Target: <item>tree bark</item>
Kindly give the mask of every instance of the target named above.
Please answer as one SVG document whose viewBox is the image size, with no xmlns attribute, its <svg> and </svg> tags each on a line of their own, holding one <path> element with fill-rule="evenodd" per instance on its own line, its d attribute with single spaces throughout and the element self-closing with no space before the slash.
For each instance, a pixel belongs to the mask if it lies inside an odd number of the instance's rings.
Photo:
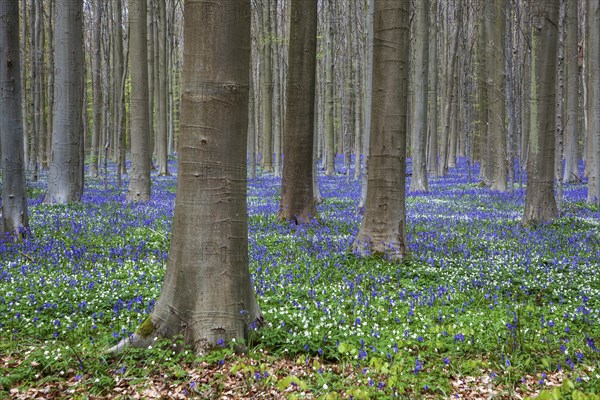
<svg viewBox="0 0 600 400">
<path fill-rule="evenodd" d="M 579 112 L 579 77 L 578 54 L 578 15 L 577 11 L 578 7 L 576 1 L 566 1 L 567 8 L 566 23 L 566 104 L 567 112 L 565 124 L 565 162 L 562 180 L 565 183 L 575 182 L 579 180 L 578 167 L 578 146 L 579 136 L 578 132 Z"/>
<path fill-rule="evenodd" d="M 151 314 L 132 337 L 124 340 L 106 352 L 116 355 L 129 345 L 145 347 L 153 342 L 155 337 L 172 338 L 181 333 L 198 354 L 210 347 L 236 339 L 247 339 L 250 330 L 261 324 L 263 318 L 252 288 L 248 266 L 248 236 L 246 190 L 246 158 L 250 35 L 249 2 L 226 0 L 196 1 L 186 0 L 185 5 L 184 34 L 186 49 L 184 54 L 179 171 L 173 230 L 166 273 L 160 296 Z"/>
<path fill-rule="evenodd" d="M 24 168 L 24 156 L 21 87 L 21 71 L 19 35 L 19 2 L 14 0 L 0 0 L 0 133 L 0 142 L 3 178 L 2 185 L 2 232 L 11 235 L 14 239 L 19 240 L 24 236 L 28 227 L 28 215 Z"/>
<path fill-rule="evenodd" d="M 302 0 L 292 0 L 291 6 L 293 10 L 302 10 L 291 15 L 288 57 L 289 63 L 287 79 L 286 111 L 284 125 L 284 159 L 281 198 L 278 216 L 280 220 L 305 223 L 316 217 L 316 208 L 313 193 L 313 150 L 316 67 L 317 11 L 317 2 L 306 2 Z"/>
<path fill-rule="evenodd" d="M 327 48 L 326 53 L 326 103 L 324 143 L 325 145 L 325 175 L 329 176 L 334 174 L 335 170 L 335 157 L 336 153 L 335 148 L 335 102 L 334 95 L 335 91 L 334 72 L 334 21 L 334 6 L 333 1 L 329 1 L 328 6 L 328 18 L 326 38 L 326 44 Z"/>
<path fill-rule="evenodd" d="M 488 105 L 488 127 L 487 138 L 488 158 L 486 162 L 490 175 L 490 189 L 494 191 L 505 192 L 507 188 L 506 136 L 505 121 L 506 114 L 505 91 L 505 58 L 504 54 L 505 46 L 505 0 L 485 1 L 486 7 L 486 33 L 488 41 L 487 47 L 488 51 L 486 58 L 487 65 Z"/>
<path fill-rule="evenodd" d="M 82 118 L 83 96 L 83 46 L 83 0 L 59 0 L 55 9 L 55 27 L 54 44 L 56 68 L 55 73 L 55 93 L 59 94 L 55 100 L 53 111 L 52 158 L 48 178 L 48 190 L 46 194 L 45 203 L 64 203 L 80 201 L 83 190 L 83 152 L 82 141 L 83 123 Z"/>
<path fill-rule="evenodd" d="M 166 5 L 164 0 L 158 1 L 158 34 L 159 62 L 157 66 L 159 75 L 157 92 L 158 112 L 156 135 L 156 147 L 158 170 L 159 176 L 166 176 L 170 175 L 168 167 L 168 149 L 167 102 L 167 29 Z"/>
<path fill-rule="evenodd" d="M 130 116 L 131 123 L 130 136 L 132 164 L 128 189 L 126 198 L 128 202 L 144 202 L 149 200 L 151 187 L 150 174 L 151 167 L 150 163 L 149 132 L 148 79 L 147 46 L 147 26 L 146 22 L 147 12 L 146 0 L 131 0 L 129 4 L 130 8 L 129 21 L 129 29 L 131 37 L 131 81 L 132 89 L 131 93 Z"/>
<path fill-rule="evenodd" d="M 558 211 L 554 195 L 554 170 L 556 115 L 556 86 L 559 0 L 536 0 L 531 3 L 532 26 L 531 35 L 531 83 L 530 100 L 531 108 L 529 144 L 528 177 L 525 208 L 522 223 L 526 225 L 550 221 L 558 216 Z"/>
<path fill-rule="evenodd" d="M 262 164 L 263 172 L 270 173 L 274 172 L 273 165 L 273 130 L 272 126 L 273 118 L 272 101 L 273 93 L 272 66 L 271 41 L 270 8 L 270 2 L 276 0 L 262 0 L 262 51 L 261 75 L 262 118 L 263 131 L 262 133 L 263 141 Z"/>
<path fill-rule="evenodd" d="M 93 103 L 93 126 L 91 142 L 91 151 L 89 163 L 89 175 L 94 178 L 98 177 L 99 151 L 99 143 L 101 134 L 102 116 L 103 112 L 102 99 L 103 94 L 102 85 L 102 70 L 103 64 L 102 62 L 101 51 L 102 13 L 103 5 L 101 2 L 95 2 L 93 7 L 94 13 L 93 42 L 93 56 L 92 79 Z"/>
<path fill-rule="evenodd" d="M 411 69 L 411 100 L 413 111 L 411 128 L 412 168 L 412 174 L 409 192 L 428 192 L 428 187 L 426 161 L 427 115 L 428 73 L 429 42 L 428 38 L 429 20 L 428 16 L 429 12 L 429 0 L 416 0 L 415 5 L 414 29 L 413 32 L 414 37 L 413 41 L 414 63 Z"/>
<path fill-rule="evenodd" d="M 358 233 L 352 247 L 361 254 L 381 254 L 398 261 L 403 260 L 407 252 L 406 229 L 405 194 L 406 146 L 409 42 L 409 2 L 394 0 L 375 0 L 373 60 L 373 92 L 371 138 L 369 157 L 369 172 L 364 216 Z"/>
<path fill-rule="evenodd" d="M 586 41 L 588 48 L 587 53 L 589 60 L 586 66 L 587 70 L 587 98 L 588 114 L 587 135 L 590 137 L 586 144 L 590 147 L 587 156 L 586 164 L 588 165 L 588 185 L 587 202 L 590 204 L 600 204 L 600 63 L 597 61 L 600 60 L 600 0 L 588 0 L 587 7 L 587 34 Z"/>
</svg>

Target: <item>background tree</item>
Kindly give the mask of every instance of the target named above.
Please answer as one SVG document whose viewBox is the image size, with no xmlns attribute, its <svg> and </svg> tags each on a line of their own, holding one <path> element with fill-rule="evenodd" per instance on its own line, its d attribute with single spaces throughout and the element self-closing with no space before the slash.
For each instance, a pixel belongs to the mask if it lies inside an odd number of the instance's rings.
<svg viewBox="0 0 600 400">
<path fill-rule="evenodd" d="M 564 183 L 574 182 L 578 181 L 578 157 L 579 137 L 578 133 L 579 117 L 579 76 L 578 53 L 578 15 L 577 11 L 578 7 L 577 2 L 573 1 L 566 1 L 567 10 L 566 15 L 566 57 L 565 61 L 566 71 L 566 104 L 567 112 L 565 124 L 565 162 L 562 179 Z"/>
<path fill-rule="evenodd" d="M 101 40 L 102 30 L 102 16 L 103 6 L 102 2 L 95 2 L 93 9 L 95 25 L 93 29 L 93 64 L 92 71 L 93 113 L 93 126 L 91 142 L 91 156 L 89 162 L 89 173 L 91 177 L 97 177 L 98 175 L 100 138 L 102 130 L 103 104 L 102 71 L 103 64 L 102 55 L 102 44 Z"/>
<path fill-rule="evenodd" d="M 291 15 L 290 25 L 289 64 L 287 83 L 286 109 L 284 125 L 284 159 L 281 198 L 279 213 L 279 219 L 300 223 L 307 222 L 316 217 L 316 210 L 313 192 L 313 148 L 316 68 L 317 12 L 317 2 L 306 2 L 302 0 L 291 0 L 291 8 L 298 11 Z"/>
<path fill-rule="evenodd" d="M 127 195 L 127 201 L 149 201 L 151 184 L 150 178 L 149 133 L 148 78 L 147 47 L 147 26 L 146 22 L 147 12 L 146 0 L 132 0 L 129 4 L 129 23 L 131 38 L 131 84 L 132 88 L 130 109 L 131 129 L 131 154 L 132 164 Z"/>
<path fill-rule="evenodd" d="M 413 43 L 411 48 L 413 64 L 410 69 L 411 75 L 410 83 L 412 87 L 410 91 L 412 115 L 410 115 L 412 168 L 412 175 L 409 192 L 426 192 L 428 189 L 426 157 L 427 127 L 427 109 L 429 40 L 428 36 L 429 24 L 429 0 L 419 0 L 414 3 L 415 15 L 413 21 Z"/>
<path fill-rule="evenodd" d="M 486 26 L 487 52 L 486 58 L 487 90 L 488 119 L 486 165 L 491 190 L 503 192 L 507 191 L 506 133 L 505 122 L 506 116 L 505 89 L 504 85 L 505 73 L 505 57 L 504 53 L 505 47 L 505 0 L 495 0 L 493 1 L 485 1 L 486 18 L 485 22 Z"/>
<path fill-rule="evenodd" d="M 596 204 L 600 203 L 600 63 L 597 61 L 600 60 L 600 0 L 588 0 L 587 5 L 587 19 L 586 42 L 588 60 L 586 64 L 587 74 L 587 105 L 588 109 L 587 116 L 587 134 L 588 138 L 585 145 L 589 147 L 586 161 L 588 172 L 588 185 L 587 202 Z"/>
<path fill-rule="evenodd" d="M 109 353 L 119 353 L 126 345 L 147 346 L 156 337 L 171 337 L 183 333 L 186 342 L 199 351 L 220 341 L 246 337 L 251 328 L 262 321 L 262 316 L 251 285 L 248 264 L 248 229 L 246 195 L 246 158 L 250 40 L 249 2 L 240 0 L 202 1 L 187 0 L 185 4 L 184 30 L 186 49 L 184 54 L 179 173 L 172 236 L 166 273 L 160 296 L 151 314 L 134 335 L 108 350 Z"/>
<path fill-rule="evenodd" d="M 3 179 L 2 186 L 2 232 L 11 234 L 18 239 L 22 238 L 28 226 L 28 216 L 24 169 L 24 155 L 21 92 L 19 26 L 19 4 L 17 0 L 0 0 L 0 7 L 0 146 L 1 150 Z"/>
<path fill-rule="evenodd" d="M 531 108 L 529 144 L 528 179 L 525 208 L 522 220 L 523 224 L 529 224 L 548 221 L 558 217 L 558 211 L 554 195 L 554 170 L 556 115 L 556 88 L 559 0 L 536 0 L 531 2 L 531 16 L 532 20 L 531 39 L 531 84 L 530 100 Z"/>
<path fill-rule="evenodd" d="M 55 93 L 61 93 L 55 99 L 53 110 L 52 155 L 51 165 L 48 177 L 48 189 L 45 200 L 49 203 L 66 203 L 80 200 L 83 192 L 83 154 L 82 139 L 83 123 L 82 119 L 83 91 L 82 81 L 83 77 L 83 0 L 58 0 L 55 10 L 55 28 L 54 43 L 56 68 L 55 73 Z"/>
<path fill-rule="evenodd" d="M 409 38 L 409 2 L 394 0 L 375 0 L 373 58 L 372 120 L 371 125 L 368 180 L 365 210 L 360 229 L 352 247 L 362 254 L 369 252 L 384 254 L 395 260 L 403 260 L 407 251 L 406 234 L 405 189 L 408 78 Z"/>
</svg>

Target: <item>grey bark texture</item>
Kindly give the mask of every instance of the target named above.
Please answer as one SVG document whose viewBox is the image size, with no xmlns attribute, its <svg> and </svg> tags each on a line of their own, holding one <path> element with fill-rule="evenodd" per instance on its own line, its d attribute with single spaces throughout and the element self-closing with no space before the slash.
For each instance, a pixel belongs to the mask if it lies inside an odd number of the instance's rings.
<svg viewBox="0 0 600 400">
<path fill-rule="evenodd" d="M 23 237 L 28 227 L 28 216 L 24 167 L 24 155 L 21 92 L 21 70 L 19 36 L 19 5 L 17 0 L 0 0 L 0 141 L 3 179 L 2 186 L 2 225 L 0 229 L 4 234 L 8 234 L 18 241 Z"/>
<path fill-rule="evenodd" d="M 181 137 L 179 143 L 179 172 L 173 228 L 166 273 L 160 296 L 150 316 L 132 337 L 122 341 L 106 352 L 115 356 L 128 346 L 148 346 L 157 337 L 171 338 L 180 333 L 198 354 L 219 343 L 246 338 L 251 329 L 261 324 L 263 318 L 252 288 L 248 267 L 248 229 L 246 195 L 246 159 L 250 38 L 249 2 L 228 0 L 195 1 L 187 0 L 185 4 L 184 32 L 185 46 L 182 82 Z"/>
<path fill-rule="evenodd" d="M 352 247 L 360 254 L 381 254 L 398 261 L 403 260 L 407 253 L 406 232 L 405 187 L 407 117 L 409 38 L 409 2 L 394 0 L 375 0 L 374 25 L 372 102 L 371 113 L 372 117 L 371 126 L 368 181 L 364 215 L 360 228 Z"/>
<path fill-rule="evenodd" d="M 131 153 L 132 163 L 130 175 L 130 180 L 126 197 L 128 202 L 144 202 L 149 200 L 151 187 L 150 174 L 151 167 L 150 158 L 149 128 L 148 83 L 147 42 L 147 27 L 146 23 L 147 13 L 147 7 L 146 0 L 132 0 L 129 4 L 129 17 L 131 56 L 131 78 L 130 113 L 131 127 L 130 131 Z"/>
<path fill-rule="evenodd" d="M 66 203 L 80 200 L 83 192 L 83 151 L 82 142 L 83 122 L 82 118 L 83 96 L 83 0 L 58 0 L 55 9 L 55 28 L 54 43 L 56 68 L 55 73 L 55 100 L 53 110 L 52 149 L 52 157 L 48 177 L 48 190 L 46 194 L 45 203 Z"/>
<path fill-rule="evenodd" d="M 530 125 L 528 171 L 528 177 L 525 208 L 522 223 L 526 225 L 550 221 L 558 216 L 558 210 L 554 195 L 554 170 L 555 148 L 556 110 L 556 88 L 559 0 L 536 0 L 531 2 L 532 27 L 531 32 L 531 76 L 530 99 L 531 108 Z"/>
</svg>

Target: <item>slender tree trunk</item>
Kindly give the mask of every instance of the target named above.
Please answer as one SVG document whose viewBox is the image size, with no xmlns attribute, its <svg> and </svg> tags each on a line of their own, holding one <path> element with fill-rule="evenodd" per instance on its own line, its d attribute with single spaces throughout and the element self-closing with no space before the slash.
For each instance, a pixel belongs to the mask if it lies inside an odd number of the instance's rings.
<svg viewBox="0 0 600 400">
<path fill-rule="evenodd" d="M 438 31 L 438 0 L 431 1 L 429 36 L 429 43 L 431 44 L 429 48 L 428 73 L 429 82 L 428 89 L 428 104 L 427 149 L 427 169 L 430 177 L 437 177 L 438 169 L 438 131 L 437 127 L 438 115 Z"/>
<path fill-rule="evenodd" d="M 274 176 L 280 177 L 282 172 L 282 166 L 281 162 L 282 156 L 282 129 L 281 125 L 282 121 L 281 102 L 281 80 L 280 57 L 278 39 L 278 31 L 277 27 L 278 23 L 277 10 L 277 6 L 278 0 L 271 0 L 271 28 L 272 40 L 270 40 L 272 60 L 273 94 L 272 99 L 273 103 L 272 107 L 273 123 L 272 127 L 273 137 L 273 148 L 274 152 L 273 169 Z"/>
<path fill-rule="evenodd" d="M 526 203 L 522 223 L 527 225 L 549 221 L 557 217 L 558 213 L 556 202 L 554 196 L 554 168 L 555 146 L 556 112 L 556 85 L 559 0 L 533 0 L 531 9 L 532 17 L 531 50 L 531 90 L 530 94 L 531 110 L 531 119 L 529 147 L 530 151 L 528 163 L 528 182 L 526 192 Z"/>
<path fill-rule="evenodd" d="M 325 175 L 329 176 L 335 174 L 335 126 L 334 121 L 335 117 L 334 80 L 334 16 L 334 3 L 330 0 L 328 8 L 328 21 L 326 39 L 327 46 L 326 55 L 327 64 L 326 65 L 326 97 L 325 132 Z"/>
<path fill-rule="evenodd" d="M 150 200 L 150 190 L 151 186 L 150 175 L 150 168 L 149 127 L 150 119 L 148 114 L 149 110 L 148 79 L 148 63 L 147 24 L 146 20 L 147 14 L 146 0 L 130 0 L 129 27 L 131 46 L 131 86 L 136 89 L 131 92 L 130 116 L 131 122 L 130 134 L 132 165 L 128 190 L 126 198 L 128 202 L 146 201 Z"/>
<path fill-rule="evenodd" d="M 168 141 L 167 110 L 167 28 L 166 5 L 164 0 L 158 1 L 158 32 L 159 62 L 157 66 L 159 75 L 157 92 L 158 110 L 156 137 L 157 163 L 158 165 L 158 174 L 162 176 L 170 175 L 168 167 Z"/>
<path fill-rule="evenodd" d="M 504 41 L 505 35 L 505 0 L 496 0 L 485 2 L 487 8 L 486 31 L 488 42 L 487 66 L 488 90 L 488 131 L 487 135 L 488 149 L 488 159 L 486 164 L 490 173 L 490 189 L 494 191 L 505 192 L 507 188 L 506 136 L 505 122 L 506 114 L 505 89 L 505 57 L 504 53 L 505 47 Z"/>
<path fill-rule="evenodd" d="M 99 149 L 99 144 L 101 132 L 102 118 L 103 111 L 102 102 L 103 91 L 102 86 L 102 70 L 103 64 L 101 54 L 102 13 L 103 5 L 100 1 L 94 4 L 94 14 L 93 43 L 94 49 L 92 75 L 93 107 L 93 126 L 91 142 L 91 154 L 89 162 L 89 175 L 94 178 L 98 177 Z"/>
<path fill-rule="evenodd" d="M 563 193 L 562 173 L 563 169 L 564 139 L 564 131 L 563 116 L 565 89 L 565 69 L 564 65 L 565 53 L 565 25 L 566 7 L 565 0 L 559 0 L 558 36 L 557 59 L 557 80 L 556 107 L 556 143 L 555 166 L 556 196 L 555 198 L 559 215 L 562 209 Z"/>
<path fill-rule="evenodd" d="M 367 17 L 367 30 L 368 34 L 367 47 L 366 80 L 365 123 L 363 141 L 363 153 L 365 156 L 364 169 L 361 181 L 361 198 L 358 206 L 359 210 L 364 210 L 367 197 L 368 176 L 370 147 L 371 139 L 372 102 L 373 94 L 373 58 L 374 36 L 374 6 L 375 0 L 369 0 L 369 9 Z"/>
<path fill-rule="evenodd" d="M 14 239 L 19 240 L 24 236 L 28 227 L 28 214 L 24 167 L 24 157 L 21 90 L 21 71 L 19 35 L 19 5 L 17 0 L 0 0 L 0 132 L 0 142 L 3 178 L 2 185 L 2 224 L 0 228 L 3 233 L 12 235 Z"/>
<path fill-rule="evenodd" d="M 442 127 L 439 148 L 440 158 L 438 168 L 438 175 L 445 176 L 448 170 L 448 158 L 450 142 L 449 140 L 452 118 L 452 104 L 454 103 L 455 91 L 455 85 L 456 81 L 455 76 L 455 72 L 458 56 L 458 46 L 460 34 L 460 22 L 462 13 L 461 9 L 462 7 L 460 3 L 456 3 L 457 11 L 457 20 L 456 29 L 452 38 L 452 47 L 449 56 L 449 66 L 446 75 L 446 79 L 448 80 L 447 91 L 448 95 L 446 101 L 444 114 L 444 126 Z"/>
<path fill-rule="evenodd" d="M 274 172 L 273 165 L 273 130 L 272 126 L 273 118 L 272 101 L 273 93 L 272 66 L 271 41 L 270 8 L 270 2 L 276 0 L 262 0 L 262 33 L 263 37 L 262 44 L 263 54 L 262 52 L 261 75 L 262 81 L 261 85 L 262 93 L 262 122 L 263 130 L 262 135 L 263 141 L 262 164 L 263 172 L 270 173 Z"/>
<path fill-rule="evenodd" d="M 578 133 L 579 113 L 579 77 L 578 54 L 578 15 L 577 11 L 578 7 L 576 1 L 566 1 L 567 8 L 566 23 L 566 104 L 567 112 L 565 124 L 565 164 L 562 179 L 564 183 L 575 182 L 579 180 L 578 169 L 578 147 L 579 137 Z"/>
<path fill-rule="evenodd" d="M 153 167 L 154 140 L 156 132 L 156 96 L 157 88 L 155 76 L 158 66 L 156 62 L 155 45 L 155 29 L 156 29 L 154 8 L 155 0 L 147 0 L 146 22 L 147 26 L 146 31 L 147 55 L 147 76 L 148 82 L 147 87 L 148 97 L 147 101 L 149 110 L 148 115 L 149 120 L 148 127 L 148 150 L 147 155 L 149 159 L 148 162 L 149 168 L 152 169 Z M 130 29 L 130 35 L 133 35 Z M 133 65 L 132 70 L 133 73 Z"/>
<path fill-rule="evenodd" d="M 55 28 L 54 43 L 56 67 L 55 76 L 55 93 L 61 93 L 54 103 L 53 112 L 52 159 L 48 179 L 48 190 L 46 194 L 45 203 L 64 203 L 80 201 L 83 190 L 83 154 L 82 139 L 83 123 L 82 119 L 83 91 L 83 0 L 59 0 L 55 9 Z"/>
<path fill-rule="evenodd" d="M 429 10 L 429 0 L 417 0 L 415 3 L 415 15 L 413 24 L 414 28 L 413 34 L 414 64 L 411 70 L 411 82 L 413 89 L 411 92 L 411 101 L 413 109 L 412 117 L 411 132 L 412 138 L 411 142 L 412 152 L 412 175 L 409 192 L 426 192 L 428 188 L 426 161 L 427 115 L 428 73 L 429 42 L 428 38 L 429 20 L 428 16 Z"/>
<path fill-rule="evenodd" d="M 587 144 L 590 148 L 587 154 L 586 164 L 588 165 L 588 185 L 587 202 L 591 204 L 600 204 L 600 63 L 597 61 L 600 60 L 600 0 L 588 0 L 587 7 L 587 33 L 586 41 L 588 48 L 587 54 L 589 58 L 587 65 L 587 95 L 588 117 L 588 125 L 587 134 L 589 137 Z"/>
<path fill-rule="evenodd" d="M 106 352 L 116 355 L 128 346 L 145 347 L 152 343 L 155 337 L 173 338 L 181 333 L 197 353 L 202 353 L 210 347 L 236 339 L 248 338 L 249 331 L 262 323 L 263 318 L 253 291 L 248 266 L 248 236 L 246 190 L 246 137 L 248 109 L 248 89 L 250 37 L 249 2 L 228 0 L 194 1 L 185 0 L 184 36 L 186 45 L 184 56 L 179 171 L 173 230 L 166 272 L 160 296 L 151 314 L 132 337 L 124 340 Z"/>
<path fill-rule="evenodd" d="M 506 62 L 505 66 L 506 74 L 506 85 L 505 89 L 506 95 L 506 108 L 508 120 L 507 139 L 507 167 L 508 177 L 507 188 L 511 193 L 514 189 L 515 177 L 514 169 L 515 161 L 514 143 L 515 143 L 517 121 L 516 120 L 516 110 L 515 93 L 518 82 L 515 78 L 516 75 L 513 66 L 515 62 L 515 53 L 520 50 L 513 47 L 513 4 L 511 0 L 506 0 L 506 6 L 505 21 L 506 27 L 505 31 L 506 39 L 505 58 Z"/>
<path fill-rule="evenodd" d="M 313 193 L 313 152 L 316 64 L 317 14 L 317 6 L 316 2 L 307 3 L 303 0 L 292 0 L 292 9 L 302 9 L 301 13 L 296 13 L 291 16 L 289 51 L 288 56 L 289 64 L 287 80 L 286 115 L 284 125 L 284 160 L 281 199 L 278 216 L 280 220 L 291 221 L 297 223 L 305 223 L 316 217 L 316 209 Z"/>
<path fill-rule="evenodd" d="M 394 0 L 375 0 L 373 60 L 373 92 L 371 137 L 368 184 L 364 215 L 360 228 L 352 247 L 361 254 L 373 253 L 382 254 L 394 260 L 403 260 L 407 253 L 405 197 L 406 141 L 407 119 L 409 38 L 409 2 Z"/>
</svg>

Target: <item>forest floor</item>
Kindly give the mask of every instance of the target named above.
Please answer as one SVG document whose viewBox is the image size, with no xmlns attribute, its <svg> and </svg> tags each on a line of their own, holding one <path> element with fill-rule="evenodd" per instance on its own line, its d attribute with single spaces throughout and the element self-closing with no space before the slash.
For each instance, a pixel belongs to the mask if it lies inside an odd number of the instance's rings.
<svg viewBox="0 0 600 400">
<path fill-rule="evenodd" d="M 0 241 L 0 398 L 130 398 L 297 399 L 446 398 L 479 399 L 489 398 L 600 399 L 600 207 L 585 204 L 586 186 L 582 183 L 567 184 L 560 220 L 531 228 L 520 225 L 525 189 L 518 185 L 512 193 L 495 193 L 468 178 L 464 163 L 452 169 L 447 177 L 430 179 L 430 192 L 406 196 L 410 258 L 400 265 L 375 257 L 360 257 L 348 251 L 359 226 L 359 182 L 347 178 L 340 163 L 337 176 L 319 178 L 324 202 L 318 206 L 319 222 L 298 226 L 279 223 L 276 218 L 281 180 L 266 174 L 248 182 L 250 273 L 267 325 L 252 334 L 246 354 L 235 354 L 231 346 L 219 347 L 204 357 L 174 350 L 172 343 L 160 342 L 151 349 L 129 349 L 117 359 L 106 358 L 103 351 L 135 330 L 151 310 L 160 289 L 168 251 L 176 183 L 176 165 L 172 163 L 170 177 L 153 176 L 152 200 L 146 204 L 125 204 L 125 187 L 115 187 L 113 177 L 87 180 L 83 202 L 66 206 L 42 204 L 45 180 L 29 183 L 31 233 L 22 244 Z"/>
</svg>

